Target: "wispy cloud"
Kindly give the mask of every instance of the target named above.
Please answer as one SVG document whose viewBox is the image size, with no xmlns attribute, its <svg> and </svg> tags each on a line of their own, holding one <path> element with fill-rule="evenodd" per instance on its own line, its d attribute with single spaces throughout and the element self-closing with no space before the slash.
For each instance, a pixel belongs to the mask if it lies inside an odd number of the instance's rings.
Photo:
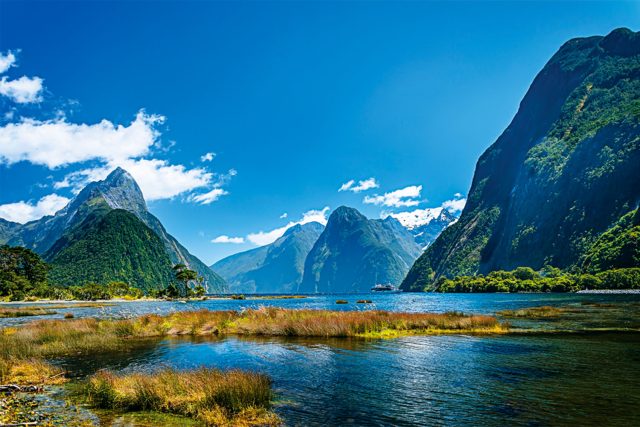
<svg viewBox="0 0 640 427">
<path fill-rule="evenodd" d="M 218 200 L 222 196 L 230 194 L 225 190 L 221 188 L 213 188 L 213 189 L 205 193 L 194 195 L 190 197 L 192 201 L 202 204 L 209 204 Z"/>
<path fill-rule="evenodd" d="M 247 240 L 259 246 L 263 246 L 273 242 L 283 235 L 287 229 L 299 224 L 305 224 L 311 222 L 318 222 L 324 225 L 327 223 L 327 214 L 329 210 L 328 206 L 318 210 L 310 210 L 304 213 L 299 221 L 291 221 L 284 226 L 268 231 L 261 231 L 247 235 Z"/>
<path fill-rule="evenodd" d="M 16 57 L 14 53 L 12 51 L 8 51 L 6 54 L 0 53 L 0 74 L 2 74 L 9 70 L 12 66 L 15 66 L 16 61 Z"/>
<path fill-rule="evenodd" d="M 379 184 L 377 182 L 375 178 L 372 177 L 367 179 L 358 181 L 357 185 L 353 179 L 346 182 L 339 188 L 338 192 L 346 191 L 350 191 L 356 193 L 376 188 L 379 188 Z"/>
<path fill-rule="evenodd" d="M 376 194 L 372 196 L 365 196 L 362 203 L 371 204 L 378 206 L 395 207 L 406 207 L 419 205 L 420 201 L 419 199 L 422 189 L 421 185 L 416 186 L 414 185 L 380 195 Z"/>
<path fill-rule="evenodd" d="M 443 202 L 442 207 L 450 212 L 454 214 L 461 212 L 464 208 L 466 204 L 467 199 L 462 197 L 462 194 L 456 193 L 453 199 Z"/>
<path fill-rule="evenodd" d="M 212 152 L 207 152 L 209 153 L 206 153 L 200 157 L 201 162 L 209 162 L 213 160 L 216 156 L 216 153 Z"/>
<path fill-rule="evenodd" d="M 55 194 L 51 194 L 41 198 L 35 204 L 23 201 L 0 205 L 0 217 L 13 222 L 24 223 L 37 219 L 47 215 L 52 215 L 59 210 L 65 207 L 70 200 L 68 198 Z"/>
<path fill-rule="evenodd" d="M 241 244 L 245 242 L 244 238 L 242 237 L 230 237 L 226 235 L 221 235 L 211 240 L 212 243 L 222 243 Z"/>
</svg>

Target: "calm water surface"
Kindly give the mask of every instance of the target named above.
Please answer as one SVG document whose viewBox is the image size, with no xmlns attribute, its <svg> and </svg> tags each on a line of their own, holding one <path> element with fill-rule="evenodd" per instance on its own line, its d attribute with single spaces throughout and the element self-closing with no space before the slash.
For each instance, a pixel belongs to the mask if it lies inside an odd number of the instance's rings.
<svg viewBox="0 0 640 427">
<path fill-rule="evenodd" d="M 640 426 L 640 333 L 561 333 L 553 333 L 482 337 L 468 336 L 429 336 L 382 340 L 336 339 L 165 339 L 122 354 L 103 354 L 90 359 L 68 359 L 60 362 L 81 375 L 104 367 L 125 371 L 151 371 L 167 365 L 181 369 L 203 366 L 249 369 L 267 373 L 272 377 L 277 395 L 277 411 L 288 425 L 505 425 L 540 426 L 589 425 Z M 494 313 L 499 310 L 545 305 L 590 307 L 594 304 L 613 314 L 614 324 L 624 323 L 638 328 L 637 310 L 627 310 L 640 304 L 640 296 L 620 295 L 426 295 L 416 294 L 368 295 L 340 297 L 352 302 L 346 306 L 335 305 L 336 296 L 322 296 L 296 300 L 213 300 L 195 303 L 126 303 L 104 308 L 70 309 L 78 316 L 125 316 L 144 313 L 205 308 L 214 309 L 235 309 L 265 305 L 341 309 L 364 309 L 353 302 L 360 298 L 374 299 L 376 309 L 443 312 L 453 310 L 478 313 Z M 566 330 L 572 325 L 547 320 L 525 325 L 531 328 Z M 575 325 L 593 327 L 606 326 L 611 320 L 580 319 Z"/>
</svg>

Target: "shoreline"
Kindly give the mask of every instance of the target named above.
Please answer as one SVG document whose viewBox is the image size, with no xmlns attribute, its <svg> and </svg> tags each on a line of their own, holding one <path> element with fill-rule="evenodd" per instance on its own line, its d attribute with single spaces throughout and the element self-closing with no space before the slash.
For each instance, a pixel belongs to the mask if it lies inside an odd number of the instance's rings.
<svg viewBox="0 0 640 427">
<path fill-rule="evenodd" d="M 640 289 L 603 289 L 599 290 L 581 290 L 576 292 L 576 294 L 584 294 L 588 295 L 593 294 L 623 294 L 621 295 L 628 294 L 640 294 Z"/>
</svg>

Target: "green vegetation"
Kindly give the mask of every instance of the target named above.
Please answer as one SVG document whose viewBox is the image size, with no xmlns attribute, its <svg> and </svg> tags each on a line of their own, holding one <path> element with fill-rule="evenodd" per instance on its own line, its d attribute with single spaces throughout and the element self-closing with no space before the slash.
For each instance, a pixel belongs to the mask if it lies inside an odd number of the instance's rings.
<svg viewBox="0 0 640 427">
<path fill-rule="evenodd" d="M 616 268 L 626 268 L 640 266 L 640 211 L 635 209 L 622 217 L 615 225 L 599 236 L 586 253 L 582 265 L 583 269 L 590 273 Z"/>
<path fill-rule="evenodd" d="M 196 370 L 179 372 L 171 369 L 165 369 L 152 374 L 140 374 L 118 375 L 111 372 L 101 371 L 91 377 L 81 390 L 82 398 L 95 407 L 120 411 L 151 411 L 164 412 L 181 415 L 196 419 L 204 425 L 213 426 L 225 426 L 280 425 L 280 420 L 274 413 L 269 411 L 272 398 L 271 383 L 268 377 L 260 374 L 235 370 L 224 372 L 214 369 L 201 368 Z"/>
<path fill-rule="evenodd" d="M 115 298 L 130 299 L 139 299 L 145 295 L 144 291 L 123 281 L 112 281 L 99 284 L 92 282 L 86 282 L 81 285 L 61 286 L 50 283 L 49 276 L 50 266 L 42 260 L 39 255 L 28 249 L 20 247 L 0 246 L 0 299 L 12 301 L 45 299 L 58 300 L 81 300 L 85 301 L 106 300 Z M 159 297 L 182 298 L 203 297 L 205 293 L 202 277 L 198 275 L 196 271 L 189 269 L 183 264 L 177 264 L 170 270 L 171 276 L 168 280 L 169 285 L 160 290 L 152 289 L 147 291 L 148 295 Z"/>
<path fill-rule="evenodd" d="M 573 292 L 581 290 L 616 289 L 640 289 L 640 268 L 632 268 L 609 270 L 594 274 L 575 274 L 565 273 L 556 268 L 550 267 L 545 268 L 539 273 L 528 267 L 520 267 L 512 271 L 495 271 L 486 275 L 466 276 L 459 276 L 453 279 L 439 278 L 436 282 L 436 291 L 443 292 L 477 293 L 492 292 Z"/>
<path fill-rule="evenodd" d="M 100 209 L 92 213 L 78 226 L 64 234 L 62 238 L 55 243 L 45 256 L 52 266 L 49 280 L 52 284 L 65 287 L 90 283 L 105 284 L 115 281 L 122 281 L 146 292 L 163 289 L 170 283 L 173 277 L 172 264 L 167 254 L 163 243 L 156 233 L 139 220 L 135 215 L 123 210 L 115 209 L 104 214 Z"/>
<path fill-rule="evenodd" d="M 4 245 L 0 247 L 0 298 L 15 300 L 20 300 L 31 294 L 36 294 L 43 291 L 47 286 L 47 275 L 49 267 L 41 259 L 38 255 L 27 249 L 19 247 L 11 247 Z"/>
</svg>

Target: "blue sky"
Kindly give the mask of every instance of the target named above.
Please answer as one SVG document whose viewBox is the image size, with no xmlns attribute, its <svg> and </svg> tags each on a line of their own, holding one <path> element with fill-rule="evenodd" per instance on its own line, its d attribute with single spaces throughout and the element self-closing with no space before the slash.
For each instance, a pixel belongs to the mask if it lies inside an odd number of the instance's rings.
<svg viewBox="0 0 640 427">
<path fill-rule="evenodd" d="M 151 210 L 180 241 L 207 263 L 271 240 L 291 222 L 320 218 L 342 204 L 357 208 L 370 217 L 442 206 L 458 209 L 470 183 L 476 159 L 508 125 L 532 79 L 564 41 L 574 37 L 604 34 L 622 25 L 637 31 L 640 5 L 630 2 L 449 2 L 239 2 L 35 3 L 2 1 L 0 11 L 0 75 L 0 215 L 23 221 L 56 210 L 87 180 L 101 177 L 114 165 L 124 165 L 140 182 Z M 349 189 L 337 191 L 352 179 Z"/>
</svg>

